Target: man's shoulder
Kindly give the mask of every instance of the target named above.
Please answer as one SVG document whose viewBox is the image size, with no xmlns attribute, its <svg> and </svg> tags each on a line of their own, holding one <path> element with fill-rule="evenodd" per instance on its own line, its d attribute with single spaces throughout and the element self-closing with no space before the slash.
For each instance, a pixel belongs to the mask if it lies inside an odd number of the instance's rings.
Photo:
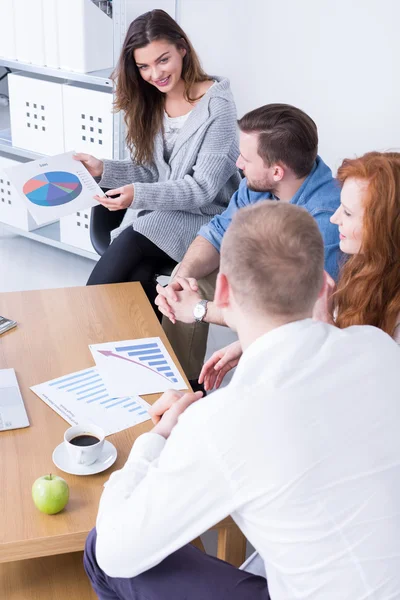
<svg viewBox="0 0 400 600">
<path fill-rule="evenodd" d="M 368 325 L 354 325 L 343 329 L 330 325 L 325 325 L 329 330 L 329 334 L 328 338 L 332 352 L 341 357 L 344 364 L 351 364 L 355 374 L 358 367 L 366 374 L 371 374 L 374 369 L 381 375 L 393 373 L 393 365 L 396 365 L 395 369 L 397 374 L 399 359 L 399 350 L 397 344 L 387 333 L 376 327 Z"/>
<path fill-rule="evenodd" d="M 301 192 L 297 203 L 306 207 L 311 212 L 327 210 L 331 212 L 335 211 L 338 207 L 340 203 L 340 186 L 337 180 L 333 177 L 331 169 L 326 165 L 322 159 L 318 156 L 316 162 L 316 167 L 313 172 L 306 181 L 304 188 Z"/>
<path fill-rule="evenodd" d="M 374 348 L 374 356 L 378 347 L 384 350 L 392 351 L 392 349 L 396 349 L 396 345 L 392 343 L 393 341 L 390 335 L 389 335 L 379 328 L 371 325 L 355 325 L 342 329 L 334 328 L 338 335 L 344 336 L 351 340 L 354 340 L 355 343 L 359 342 L 360 344 L 369 343 L 371 344 L 370 348 Z"/>
</svg>

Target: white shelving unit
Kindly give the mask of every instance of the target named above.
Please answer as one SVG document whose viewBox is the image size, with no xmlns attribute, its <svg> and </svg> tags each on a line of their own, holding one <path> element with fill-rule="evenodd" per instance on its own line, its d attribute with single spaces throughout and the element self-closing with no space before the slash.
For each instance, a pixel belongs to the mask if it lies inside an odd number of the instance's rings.
<svg viewBox="0 0 400 600">
<path fill-rule="evenodd" d="M 157 8 L 162 8 L 171 14 L 174 18 L 178 18 L 178 10 L 179 0 L 113 0 L 107 4 L 112 11 L 113 33 L 113 65 L 117 62 L 127 29 L 131 21 L 144 12 Z M 109 69 L 84 73 L 55 68 L 34 65 L 29 63 L 0 57 L 0 67 L 5 67 L 16 73 L 30 73 L 40 77 L 49 77 L 60 80 L 62 83 L 81 84 L 93 89 L 99 89 L 112 93 L 113 83 L 110 78 L 113 69 Z M 10 227 L 15 233 L 70 252 L 98 260 L 98 255 L 80 248 L 71 246 L 60 241 L 60 228 L 59 223 L 54 223 L 29 232 Z M 40 158 L 44 154 L 39 154 L 23 148 L 18 148 L 12 144 L 9 111 L 9 107 L 0 107 L 0 154 L 23 162 Z M 117 160 L 126 158 L 124 122 L 122 114 L 113 114 L 113 158 Z M 97 0 L 93 2 L 103 9 L 106 2 Z"/>
<path fill-rule="evenodd" d="M 0 57 L 0 67 L 4 67 L 15 73 L 30 73 L 40 77 L 51 77 L 63 83 L 77 83 L 85 85 L 90 89 L 100 89 L 111 94 L 113 89 L 113 83 L 110 78 L 113 69 L 109 69 L 84 73 L 36 65 L 29 63 Z M 33 231 L 24 231 L 9 225 L 5 225 L 11 232 L 94 260 L 98 260 L 99 256 L 95 253 L 65 243 L 60 241 L 60 223 L 58 222 L 38 228 Z M 11 137 L 9 107 L 0 107 L 0 155 L 23 162 L 40 158 L 42 154 L 14 146 Z M 113 0 L 112 4 L 113 12 L 113 33 L 114 65 L 117 60 L 126 30 L 126 7 L 130 0 Z M 113 158 L 118 159 L 125 157 L 124 128 L 122 114 L 113 114 Z"/>
<path fill-rule="evenodd" d="M 0 108 L 0 113 L 6 113 L 6 118 L 8 123 L 8 127 L 4 129 L 0 130 L 0 154 L 5 154 L 11 158 L 15 158 L 17 159 L 21 158 L 30 160 L 34 160 L 43 156 L 37 153 L 30 151 L 26 149 L 16 147 L 12 145 L 11 136 L 11 130 L 9 126 L 9 121 L 8 109 L 4 109 L 4 107 Z"/>
<path fill-rule="evenodd" d="M 30 63 L 26 63 L 15 60 L 11 60 L 0 57 L 0 66 L 8 68 L 13 71 L 15 70 L 33 73 L 50 77 L 95 85 L 103 86 L 112 89 L 113 85 L 110 76 L 113 70 L 111 69 L 96 71 L 89 73 L 83 73 L 67 71 L 60 69 L 34 65 Z"/>
<path fill-rule="evenodd" d="M 100 71 L 85 74 L 44 67 L 38 67 L 31 64 L 8 60 L 0 57 L 0 67 L 5 67 L 9 69 L 13 72 L 30 73 L 54 78 L 66 83 L 81 83 L 85 84 L 90 88 L 101 88 L 111 93 L 113 87 L 110 77 L 112 70 Z M 44 155 L 13 146 L 11 139 L 11 133 L 8 107 L 0 107 L 0 122 L 2 126 L 0 130 L 0 152 L 3 153 L 32 160 L 39 158 Z M 113 119 L 114 141 L 114 159 L 123 158 L 125 153 L 124 136 L 124 128 L 123 119 L 121 114 L 114 114 Z"/>
<path fill-rule="evenodd" d="M 51 224 L 41 227 L 32 231 L 24 231 L 8 225 L 4 225 L 11 232 L 36 241 L 82 256 L 90 259 L 96 261 L 100 258 L 99 255 L 77 247 L 69 245 L 60 241 L 60 222 L 56 222 Z"/>
</svg>

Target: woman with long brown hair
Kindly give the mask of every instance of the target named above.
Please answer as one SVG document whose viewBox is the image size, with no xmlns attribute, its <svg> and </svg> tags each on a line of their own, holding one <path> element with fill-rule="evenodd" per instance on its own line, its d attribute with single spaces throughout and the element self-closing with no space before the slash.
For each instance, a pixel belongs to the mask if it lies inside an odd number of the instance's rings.
<svg viewBox="0 0 400 600">
<path fill-rule="evenodd" d="M 94 177 L 100 177 L 100 187 L 111 188 L 104 197 L 95 198 L 109 210 L 132 208 L 132 226 L 127 227 L 113 242 L 98 262 L 89 279 L 88 284 L 114 283 L 128 281 L 141 281 L 150 300 L 155 298 L 155 276 L 165 264 L 181 260 L 200 227 L 225 208 L 241 181 L 235 164 L 239 153 L 236 126 L 236 111 L 228 79 L 208 76 L 202 69 L 195 51 L 184 31 L 167 13 L 161 10 L 153 10 L 135 19 L 128 29 L 117 68 L 112 78 L 116 81 L 115 109 L 124 111 L 127 130 L 126 141 L 132 157 L 127 161 L 100 160 L 87 154 L 76 154 Z"/>
<path fill-rule="evenodd" d="M 400 152 L 370 152 L 359 158 L 345 159 L 338 170 L 337 179 L 341 187 L 341 204 L 330 220 L 339 227 L 340 247 L 345 256 L 337 285 L 326 272 L 324 290 L 315 306 L 313 318 L 344 328 L 355 325 L 371 325 L 382 329 L 400 344 Z M 226 373 L 237 365 L 242 353 L 240 342 L 235 342 L 214 353 L 204 366 L 199 379 L 207 390 L 219 387 Z"/>
</svg>

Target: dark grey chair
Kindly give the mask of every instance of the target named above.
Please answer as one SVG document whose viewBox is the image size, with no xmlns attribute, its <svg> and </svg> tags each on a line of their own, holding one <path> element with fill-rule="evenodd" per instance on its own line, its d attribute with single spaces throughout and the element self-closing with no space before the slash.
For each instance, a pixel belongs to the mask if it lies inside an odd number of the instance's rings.
<svg viewBox="0 0 400 600">
<path fill-rule="evenodd" d="M 96 251 L 101 257 L 109 246 L 111 241 L 111 231 L 120 226 L 127 209 L 124 209 L 116 211 L 109 211 L 104 205 L 99 204 L 91 209 L 90 234 L 92 244 Z"/>
</svg>

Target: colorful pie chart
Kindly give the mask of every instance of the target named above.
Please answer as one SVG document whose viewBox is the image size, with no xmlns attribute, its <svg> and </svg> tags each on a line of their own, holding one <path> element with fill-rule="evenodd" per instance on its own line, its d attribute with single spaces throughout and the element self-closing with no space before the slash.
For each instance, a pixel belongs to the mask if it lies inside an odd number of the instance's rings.
<svg viewBox="0 0 400 600">
<path fill-rule="evenodd" d="M 42 206 L 57 206 L 68 203 L 78 197 L 82 190 L 82 185 L 77 176 L 71 173 L 59 171 L 54 171 L 41 174 L 30 179 L 23 185 L 23 192 L 28 199 L 34 204 Z"/>
</svg>

